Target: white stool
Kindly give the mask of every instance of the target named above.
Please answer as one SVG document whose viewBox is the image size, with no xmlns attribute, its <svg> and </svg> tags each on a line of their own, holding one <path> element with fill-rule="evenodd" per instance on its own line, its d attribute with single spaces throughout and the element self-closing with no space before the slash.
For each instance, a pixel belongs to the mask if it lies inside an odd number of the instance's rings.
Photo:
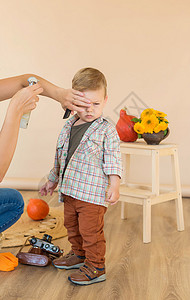
<svg viewBox="0 0 190 300">
<path fill-rule="evenodd" d="M 177 145 L 173 144 L 148 145 L 143 142 L 123 143 L 122 141 L 121 146 L 121 151 L 123 159 L 123 183 L 120 187 L 120 201 L 122 201 L 121 206 L 121 218 L 126 220 L 126 210 L 125 203 L 132 203 L 136 204 L 143 205 L 143 242 L 147 243 L 151 242 L 151 206 L 155 204 L 161 203 L 172 200 L 175 200 L 176 207 L 177 223 L 177 227 L 178 231 L 184 231 L 184 226 L 183 209 L 182 200 L 180 179 L 178 158 Z M 152 182 L 151 191 L 144 188 L 136 188 L 128 184 L 130 169 L 130 155 L 142 155 L 151 156 L 152 164 Z M 168 192 L 160 193 L 159 174 L 159 156 L 167 156 L 171 156 L 173 178 L 174 184 L 174 189 Z"/>
</svg>

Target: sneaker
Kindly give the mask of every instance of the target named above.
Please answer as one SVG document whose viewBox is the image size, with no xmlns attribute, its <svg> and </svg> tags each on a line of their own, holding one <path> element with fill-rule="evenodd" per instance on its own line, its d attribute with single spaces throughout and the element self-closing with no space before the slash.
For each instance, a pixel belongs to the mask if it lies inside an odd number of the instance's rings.
<svg viewBox="0 0 190 300">
<path fill-rule="evenodd" d="M 69 270 L 70 269 L 76 269 L 82 267 L 84 263 L 85 257 L 86 256 L 78 256 L 75 254 L 74 253 L 72 249 L 69 253 L 64 256 L 60 258 L 54 259 L 52 263 L 56 268 Z"/>
<path fill-rule="evenodd" d="M 85 263 L 79 270 L 74 273 L 71 274 L 68 278 L 72 283 L 80 285 L 89 285 L 95 283 L 101 282 L 106 280 L 105 267 L 103 268 L 96 268 L 89 263 L 90 262 L 85 262 Z"/>
</svg>

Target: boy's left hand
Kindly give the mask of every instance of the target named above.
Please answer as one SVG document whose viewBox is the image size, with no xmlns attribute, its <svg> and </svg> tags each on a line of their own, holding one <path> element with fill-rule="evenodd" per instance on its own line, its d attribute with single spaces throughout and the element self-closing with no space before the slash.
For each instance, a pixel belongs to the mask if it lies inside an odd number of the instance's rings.
<svg viewBox="0 0 190 300">
<path fill-rule="evenodd" d="M 56 182 L 51 182 L 49 179 L 40 189 L 39 194 L 40 192 L 41 196 L 45 196 L 43 195 L 47 196 L 48 194 L 49 192 L 51 197 L 53 193 L 53 192 L 57 186 L 58 183 Z"/>
<path fill-rule="evenodd" d="M 116 204 L 118 202 L 119 198 L 119 188 L 110 186 L 107 192 L 107 196 L 105 201 L 111 204 L 112 205 Z"/>
</svg>

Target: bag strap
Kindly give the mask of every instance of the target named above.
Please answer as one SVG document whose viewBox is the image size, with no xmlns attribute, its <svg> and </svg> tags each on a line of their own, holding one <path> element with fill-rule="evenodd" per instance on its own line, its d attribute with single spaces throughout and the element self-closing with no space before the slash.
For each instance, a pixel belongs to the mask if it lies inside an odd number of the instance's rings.
<svg viewBox="0 0 190 300">
<path fill-rule="evenodd" d="M 19 254 L 22 250 L 26 245 L 29 239 L 35 237 L 33 236 L 29 236 L 26 240 L 24 244 L 23 244 L 18 252 Z"/>
</svg>

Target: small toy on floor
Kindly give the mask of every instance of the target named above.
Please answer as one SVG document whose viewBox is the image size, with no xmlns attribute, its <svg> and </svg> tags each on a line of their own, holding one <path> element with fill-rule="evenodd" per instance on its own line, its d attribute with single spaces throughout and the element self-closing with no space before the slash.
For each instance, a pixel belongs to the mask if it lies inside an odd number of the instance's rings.
<svg viewBox="0 0 190 300">
<path fill-rule="evenodd" d="M 12 253 L 8 252 L 4 253 L 0 253 L 0 271 L 11 271 L 15 269 L 18 265 L 18 258 L 15 257 Z"/>
<path fill-rule="evenodd" d="M 53 259 L 60 257 L 63 253 L 63 250 L 60 249 L 59 246 L 55 246 L 55 245 L 51 243 L 52 237 L 52 236 L 45 234 L 44 235 L 42 239 L 41 239 L 34 237 L 29 237 L 19 251 L 17 255 L 17 257 L 19 261 L 19 263 L 24 264 L 36 266 L 43 266 L 41 267 L 47 266 L 51 263 Z M 22 252 L 23 247 L 25 246 L 28 240 L 32 246 L 29 250 L 28 252 Z"/>
</svg>

